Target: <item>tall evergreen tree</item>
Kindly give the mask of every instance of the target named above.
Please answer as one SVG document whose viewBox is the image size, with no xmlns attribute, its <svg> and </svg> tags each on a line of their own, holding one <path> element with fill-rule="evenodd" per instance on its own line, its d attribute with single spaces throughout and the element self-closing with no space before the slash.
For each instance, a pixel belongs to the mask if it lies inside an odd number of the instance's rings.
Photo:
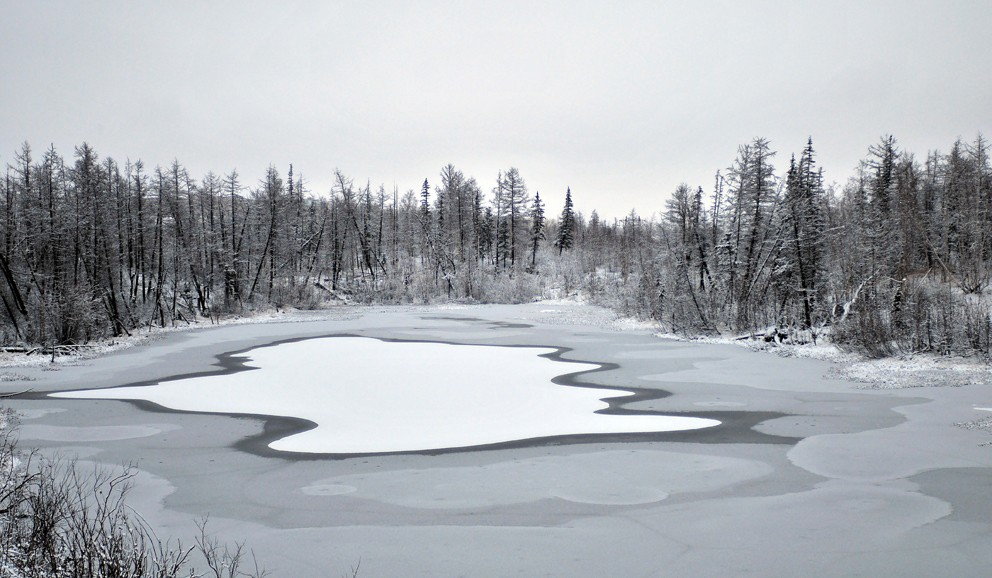
<svg viewBox="0 0 992 578">
<path fill-rule="evenodd" d="M 784 224 L 786 238 L 782 252 L 783 260 L 782 270 L 789 278 L 789 283 L 802 305 L 802 325 L 806 328 L 812 327 L 819 305 L 823 272 L 822 248 L 825 224 L 822 213 L 822 175 L 815 167 L 815 154 L 810 137 L 797 165 L 793 156 L 786 180 Z"/>
<path fill-rule="evenodd" d="M 574 243 L 575 227 L 575 217 L 573 207 L 573 203 L 569 187 L 566 192 L 564 207 L 562 211 L 558 226 L 558 230 L 554 245 L 559 249 L 559 257 L 565 249 L 571 249 Z"/>
<path fill-rule="evenodd" d="M 430 188 L 428 179 L 425 178 L 421 189 L 420 198 L 419 214 L 421 234 L 421 259 L 423 263 L 429 252 L 429 248 L 433 242 L 432 237 L 432 214 L 430 206 Z"/>
<path fill-rule="evenodd" d="M 895 138 L 891 135 L 885 135 L 878 144 L 869 147 L 869 156 L 862 166 L 862 170 L 866 172 L 866 211 L 867 221 L 864 226 L 870 242 L 871 251 L 869 257 L 872 274 L 896 275 L 897 250 L 901 245 L 900 236 L 902 229 L 899 224 L 898 201 L 896 186 L 896 165 L 898 154 Z"/>
<path fill-rule="evenodd" d="M 531 217 L 531 268 L 536 268 L 536 257 L 540 241 L 545 239 L 544 227 L 545 223 L 544 208 L 544 203 L 540 200 L 539 192 L 536 191 L 530 211 Z"/>
</svg>

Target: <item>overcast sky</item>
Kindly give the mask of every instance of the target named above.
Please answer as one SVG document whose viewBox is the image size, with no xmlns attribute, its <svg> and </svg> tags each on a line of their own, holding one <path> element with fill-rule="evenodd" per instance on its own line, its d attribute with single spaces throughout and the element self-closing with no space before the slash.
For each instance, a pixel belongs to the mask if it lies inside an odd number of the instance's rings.
<svg viewBox="0 0 992 578">
<path fill-rule="evenodd" d="M 991 2 L 836 1 L 824 2 L 455 2 L 31 2 L 0 0 L 0 165 L 10 162 L 22 142 L 28 140 L 38 156 L 52 143 L 69 159 L 75 145 L 88 141 L 102 157 L 141 159 L 152 168 L 178 159 L 196 177 L 236 169 L 253 185 L 271 163 L 284 175 L 291 161 L 317 194 L 328 191 L 335 168 L 361 183 L 418 190 L 425 177 L 436 183 L 441 167 L 450 162 L 490 191 L 501 168 L 518 167 L 531 192 L 540 191 L 552 214 L 560 211 L 566 187 L 571 186 L 578 210 L 618 218 L 633 208 L 645 217 L 663 209 L 665 199 L 681 181 L 711 191 L 714 172 L 731 164 L 738 146 L 758 136 L 770 138 L 780 172 L 811 135 L 828 181 L 845 181 L 869 146 L 887 132 L 917 155 L 992 131 Z"/>
</svg>

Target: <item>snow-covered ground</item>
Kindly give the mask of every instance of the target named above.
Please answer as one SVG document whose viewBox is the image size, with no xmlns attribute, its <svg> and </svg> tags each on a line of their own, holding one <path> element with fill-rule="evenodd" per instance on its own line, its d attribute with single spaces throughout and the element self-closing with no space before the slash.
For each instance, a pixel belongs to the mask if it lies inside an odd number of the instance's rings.
<svg viewBox="0 0 992 578">
<path fill-rule="evenodd" d="M 702 337 L 688 339 L 682 336 L 657 332 L 658 337 L 691 342 L 734 345 L 756 351 L 771 353 L 779 356 L 823 360 L 834 364 L 830 372 L 841 378 L 861 383 L 865 389 L 901 389 L 905 388 L 961 386 L 972 384 L 992 384 L 992 366 L 980 359 L 942 356 L 927 353 L 880 359 L 870 359 L 855 353 L 843 351 L 831 343 L 805 344 L 778 343 L 726 337 Z"/>
</svg>

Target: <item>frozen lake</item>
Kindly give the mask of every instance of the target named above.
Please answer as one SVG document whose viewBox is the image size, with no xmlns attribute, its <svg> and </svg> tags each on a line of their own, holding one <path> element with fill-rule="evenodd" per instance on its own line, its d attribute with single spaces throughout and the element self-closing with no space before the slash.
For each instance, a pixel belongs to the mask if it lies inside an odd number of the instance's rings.
<svg viewBox="0 0 992 578">
<path fill-rule="evenodd" d="M 197 534 L 194 521 L 209 515 L 213 532 L 226 543 L 245 541 L 274 577 L 345 575 L 359 563 L 361 576 L 713 576 L 986 575 L 992 563 L 992 501 L 987 499 L 992 462 L 987 432 L 953 425 L 987 417 L 991 402 L 987 384 L 871 391 L 833 376 L 827 362 L 755 353 L 739 347 L 661 340 L 646 330 L 613 328 L 611 312 L 587 305 L 536 303 L 522 305 L 346 307 L 265 324 L 235 325 L 177 332 L 99 358 L 8 369 L 0 393 L 27 393 L 4 401 L 21 414 L 20 444 L 49 455 L 72 456 L 86 469 L 133 464 L 139 472 L 129 504 L 161 535 L 192 543 Z M 695 416 L 721 421 L 716 427 L 652 434 L 679 421 L 664 416 Z M 304 454 L 313 450 L 324 435 L 351 443 Z M 47 394 L 72 390 L 96 400 L 53 398 Z M 116 401 L 131 396 L 183 410 L 163 411 L 153 403 Z M 478 444 L 449 451 L 400 448 Z M 625 431 L 640 433 L 572 435 L 559 432 Z"/>
<path fill-rule="evenodd" d="M 143 400 L 180 411 L 278 416 L 304 419 L 316 425 L 311 429 L 275 440 L 268 447 L 279 451 L 324 454 L 367 454 L 423 451 L 471 447 L 562 436 L 660 432 L 706 428 L 720 424 L 715 419 L 662 415 L 653 412 L 614 414 L 604 399 L 630 397 L 634 392 L 554 383 L 566 375 L 598 369 L 598 364 L 556 361 L 557 348 L 479 346 L 352 337 L 328 337 L 287 342 L 250 349 L 232 358 L 242 363 L 244 371 L 163 381 L 156 384 L 56 393 L 55 397 L 97 399 Z"/>
</svg>

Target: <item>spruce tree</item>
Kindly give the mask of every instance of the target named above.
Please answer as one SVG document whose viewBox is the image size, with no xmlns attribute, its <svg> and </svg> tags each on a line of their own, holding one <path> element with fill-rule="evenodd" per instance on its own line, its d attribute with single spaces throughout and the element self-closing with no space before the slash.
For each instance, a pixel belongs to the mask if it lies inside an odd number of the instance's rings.
<svg viewBox="0 0 992 578">
<path fill-rule="evenodd" d="M 544 216 L 544 205 L 539 196 L 539 192 L 535 192 L 535 196 L 531 208 L 531 212 L 532 226 L 531 231 L 532 255 L 531 268 L 534 269 L 536 265 L 536 255 L 540 241 L 545 239 L 544 228 L 545 217 Z"/>
<path fill-rule="evenodd" d="M 421 194 L 420 213 L 422 222 L 427 223 L 429 222 L 430 214 L 430 188 L 428 179 L 425 179 L 422 188 Z"/>
<path fill-rule="evenodd" d="M 824 223 L 821 209 L 822 189 L 822 175 L 816 169 L 811 137 L 797 165 L 793 156 L 786 179 L 784 224 L 786 238 L 782 253 L 783 261 L 781 269 L 790 279 L 790 283 L 802 305 L 802 325 L 806 328 L 811 327 L 815 319 L 822 276 L 822 250 Z"/>
<path fill-rule="evenodd" d="M 561 215 L 557 237 L 554 244 L 559 250 L 559 255 L 561 255 L 563 250 L 572 248 L 574 241 L 574 234 L 575 218 L 573 210 L 573 204 L 570 191 L 570 188 L 567 188 L 564 207 Z"/>
</svg>

